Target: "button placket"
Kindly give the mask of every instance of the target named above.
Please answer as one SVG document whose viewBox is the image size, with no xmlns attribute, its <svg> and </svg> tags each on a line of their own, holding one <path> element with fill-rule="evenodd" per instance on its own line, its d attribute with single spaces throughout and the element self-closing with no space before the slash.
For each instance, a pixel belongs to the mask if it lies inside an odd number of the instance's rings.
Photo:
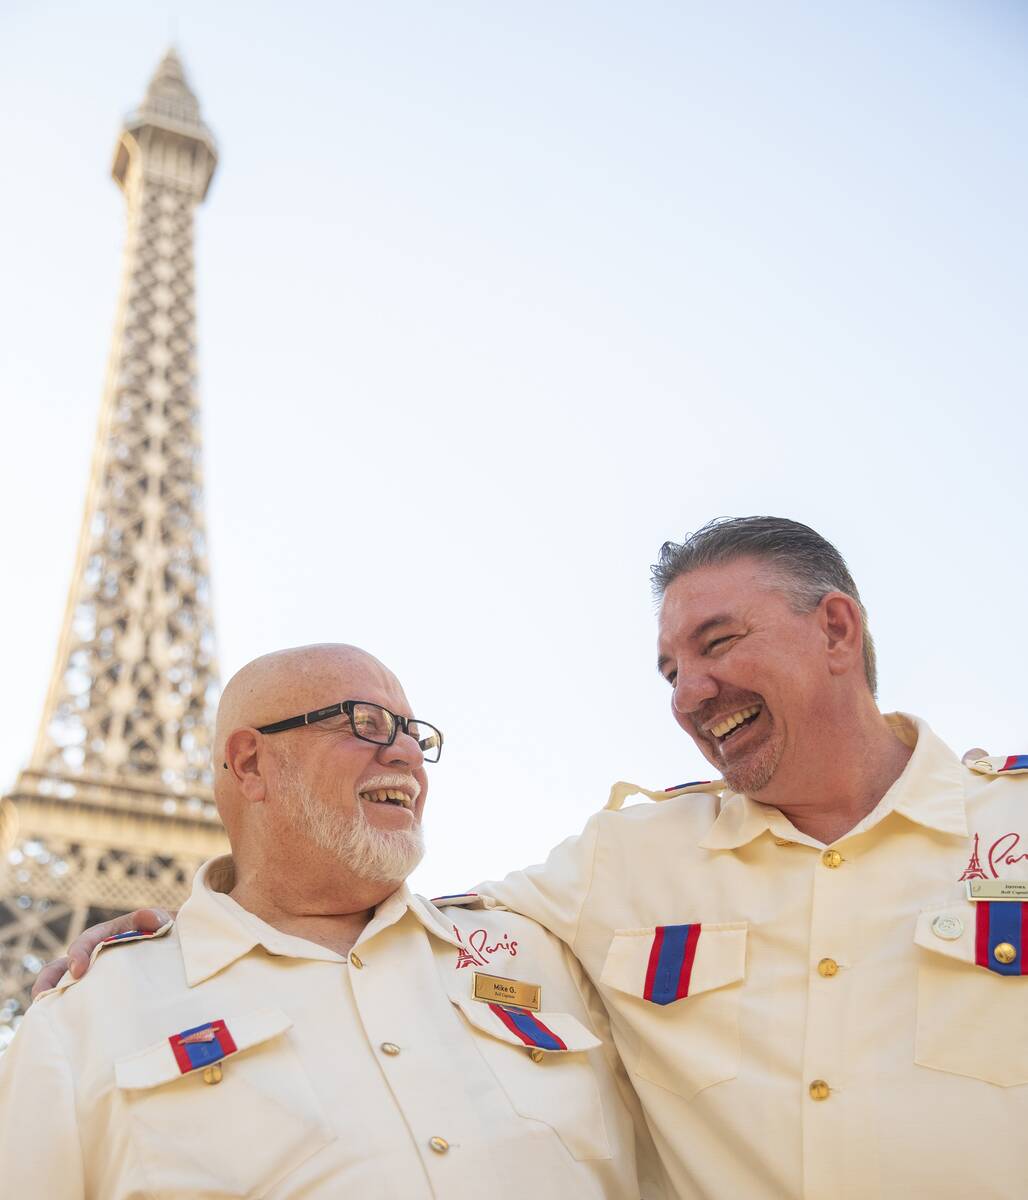
<svg viewBox="0 0 1028 1200">
<path fill-rule="evenodd" d="M 835 1186 L 831 1177 L 832 1164 L 846 1158 L 844 1104 L 838 1089 L 844 1085 L 844 1040 L 850 992 L 843 966 L 852 961 L 852 924 L 859 900 L 855 888 L 856 879 L 851 853 L 829 846 L 813 859 L 807 997 L 807 1018 L 804 1038 L 802 1115 L 805 1194 L 830 1194 Z"/>
<path fill-rule="evenodd" d="M 349 971 L 350 983 L 368 1045 L 411 1134 L 411 1145 L 434 1182 L 435 1194 L 443 1195 L 453 1170 L 453 1156 L 469 1133 L 464 1116 L 465 1103 L 457 1086 L 460 1056 L 466 1054 L 477 1062 L 481 1056 L 467 1038 L 449 1046 L 444 1031 L 452 1017 L 450 1001 L 441 993 L 432 942 L 419 932 L 413 939 L 403 928 L 387 927 L 360 944 L 364 968 Z M 437 1079 L 445 1095 L 424 1084 L 426 1079 Z M 408 914 L 402 920 L 412 924 L 417 918 Z"/>
</svg>

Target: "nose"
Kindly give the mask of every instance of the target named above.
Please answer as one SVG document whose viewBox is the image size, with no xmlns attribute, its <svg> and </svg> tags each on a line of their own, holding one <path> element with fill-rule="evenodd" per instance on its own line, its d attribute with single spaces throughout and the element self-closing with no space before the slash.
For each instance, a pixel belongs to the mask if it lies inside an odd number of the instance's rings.
<svg viewBox="0 0 1028 1200">
<path fill-rule="evenodd" d="M 396 767 L 405 767 L 412 771 L 423 766 L 424 757 L 417 740 L 408 733 L 398 729 L 394 741 L 389 745 L 381 746 L 378 755 L 379 760 L 385 765 Z"/>
<path fill-rule="evenodd" d="M 707 674 L 692 674 L 680 671 L 676 678 L 672 696 L 672 708 L 676 718 L 684 718 L 696 710 L 703 702 L 716 696 L 718 691 L 717 683 Z"/>
</svg>

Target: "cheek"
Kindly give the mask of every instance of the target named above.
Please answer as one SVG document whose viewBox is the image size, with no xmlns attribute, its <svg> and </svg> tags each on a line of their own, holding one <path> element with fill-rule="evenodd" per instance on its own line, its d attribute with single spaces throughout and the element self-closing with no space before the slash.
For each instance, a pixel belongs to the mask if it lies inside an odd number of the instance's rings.
<svg viewBox="0 0 1028 1200">
<path fill-rule="evenodd" d="M 678 711 L 672 697 L 671 708 L 671 712 L 675 721 L 683 731 L 687 733 L 694 742 L 703 750 L 705 745 L 702 740 L 696 736 L 696 732 L 688 716 Z"/>
</svg>

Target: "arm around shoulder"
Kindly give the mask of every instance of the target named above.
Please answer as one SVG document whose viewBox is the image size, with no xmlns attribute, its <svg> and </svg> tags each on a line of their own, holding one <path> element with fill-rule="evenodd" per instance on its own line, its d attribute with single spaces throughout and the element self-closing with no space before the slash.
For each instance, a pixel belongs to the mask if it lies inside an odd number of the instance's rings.
<svg viewBox="0 0 1028 1200">
<path fill-rule="evenodd" d="M 600 823 L 604 814 L 600 813 L 591 818 L 581 834 L 570 837 L 555 847 L 545 862 L 509 874 L 500 881 L 489 881 L 476 887 L 475 891 L 492 902 L 537 921 L 570 946 L 574 946 L 581 914 L 592 885 L 600 832 Z"/>
</svg>

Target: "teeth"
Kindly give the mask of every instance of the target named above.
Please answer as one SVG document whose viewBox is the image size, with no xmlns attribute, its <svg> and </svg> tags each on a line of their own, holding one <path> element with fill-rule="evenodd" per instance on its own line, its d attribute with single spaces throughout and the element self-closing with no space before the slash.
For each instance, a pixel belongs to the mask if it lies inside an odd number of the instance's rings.
<svg viewBox="0 0 1028 1200">
<path fill-rule="evenodd" d="M 412 807 L 411 799 L 405 792 L 395 789 L 376 789 L 359 793 L 361 797 L 375 803 L 398 803 L 403 807 L 408 809 Z"/>
<path fill-rule="evenodd" d="M 739 711 L 727 717 L 716 725 L 712 726 L 710 731 L 716 738 L 722 738 L 748 718 L 760 712 L 760 704 Z"/>
</svg>

